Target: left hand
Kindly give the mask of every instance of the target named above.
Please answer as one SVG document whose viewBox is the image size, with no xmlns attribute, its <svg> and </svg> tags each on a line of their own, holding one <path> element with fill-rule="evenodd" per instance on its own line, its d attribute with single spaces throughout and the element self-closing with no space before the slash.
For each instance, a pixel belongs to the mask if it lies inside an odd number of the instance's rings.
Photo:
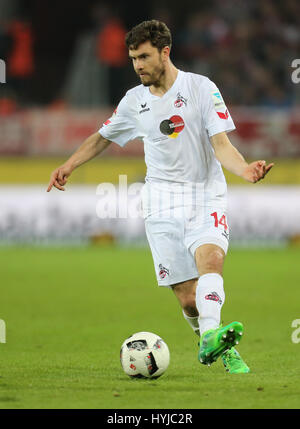
<svg viewBox="0 0 300 429">
<path fill-rule="evenodd" d="M 265 176 L 271 169 L 274 165 L 274 163 L 272 163 L 267 166 L 265 161 L 263 160 L 258 160 L 260 161 L 255 161 L 249 164 L 244 170 L 242 176 L 244 179 L 252 183 L 255 183 L 264 178 Z"/>
</svg>

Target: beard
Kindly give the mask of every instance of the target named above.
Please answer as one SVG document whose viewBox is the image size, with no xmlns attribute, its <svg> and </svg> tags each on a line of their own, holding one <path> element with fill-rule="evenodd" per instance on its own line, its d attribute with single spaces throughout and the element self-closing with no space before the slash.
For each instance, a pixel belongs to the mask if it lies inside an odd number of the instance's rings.
<svg viewBox="0 0 300 429">
<path fill-rule="evenodd" d="M 161 78 L 164 76 L 165 72 L 165 68 L 162 62 L 154 69 L 154 70 L 151 74 L 149 73 L 145 74 L 143 77 L 139 76 L 141 80 L 141 83 L 146 87 L 153 86 L 157 87 L 160 86 Z"/>
</svg>

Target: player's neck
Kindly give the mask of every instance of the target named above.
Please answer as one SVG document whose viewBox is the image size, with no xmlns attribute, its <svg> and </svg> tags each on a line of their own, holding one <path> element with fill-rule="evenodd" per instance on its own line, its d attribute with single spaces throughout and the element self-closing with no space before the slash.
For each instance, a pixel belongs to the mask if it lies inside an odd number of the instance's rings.
<svg viewBox="0 0 300 429">
<path fill-rule="evenodd" d="M 160 80 L 156 85 L 151 85 L 150 88 L 150 92 L 154 95 L 161 97 L 171 88 L 175 81 L 177 77 L 179 71 L 171 62 L 170 64 L 166 69 L 164 74 Z"/>
</svg>

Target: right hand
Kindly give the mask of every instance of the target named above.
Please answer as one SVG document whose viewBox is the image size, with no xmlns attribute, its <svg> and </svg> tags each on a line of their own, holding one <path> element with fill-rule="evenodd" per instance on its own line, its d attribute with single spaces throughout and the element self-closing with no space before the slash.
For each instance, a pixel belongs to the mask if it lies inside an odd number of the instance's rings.
<svg viewBox="0 0 300 429">
<path fill-rule="evenodd" d="M 71 175 L 72 171 L 72 168 L 66 165 L 62 165 L 55 170 L 51 173 L 50 181 L 46 192 L 50 192 L 53 186 L 62 191 L 66 190 L 65 189 L 64 186 L 67 182 L 67 178 Z"/>
<path fill-rule="evenodd" d="M 274 165 L 274 163 L 268 164 L 267 166 L 265 161 L 263 160 L 259 160 L 261 161 L 255 161 L 248 165 L 244 170 L 242 176 L 244 179 L 252 183 L 255 183 L 259 181 L 265 177 L 265 176 L 271 169 Z"/>
</svg>

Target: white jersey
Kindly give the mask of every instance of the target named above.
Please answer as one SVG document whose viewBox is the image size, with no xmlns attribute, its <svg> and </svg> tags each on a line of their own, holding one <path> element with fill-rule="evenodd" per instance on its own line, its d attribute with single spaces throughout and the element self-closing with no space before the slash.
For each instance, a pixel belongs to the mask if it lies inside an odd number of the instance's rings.
<svg viewBox="0 0 300 429">
<path fill-rule="evenodd" d="M 202 184 L 205 188 L 206 201 L 221 202 L 226 196 L 226 184 L 222 168 L 215 156 L 209 137 L 224 131 L 228 132 L 236 128 L 221 95 L 215 84 L 206 77 L 201 75 L 179 71 L 176 79 L 171 88 L 161 97 L 153 95 L 149 88 L 141 84 L 129 90 L 122 99 L 113 115 L 102 127 L 99 132 L 103 137 L 123 146 L 130 140 L 138 138 L 144 141 L 145 160 L 147 168 L 146 182 L 150 183 L 163 182 L 166 187 L 174 184 L 191 183 Z"/>
</svg>

